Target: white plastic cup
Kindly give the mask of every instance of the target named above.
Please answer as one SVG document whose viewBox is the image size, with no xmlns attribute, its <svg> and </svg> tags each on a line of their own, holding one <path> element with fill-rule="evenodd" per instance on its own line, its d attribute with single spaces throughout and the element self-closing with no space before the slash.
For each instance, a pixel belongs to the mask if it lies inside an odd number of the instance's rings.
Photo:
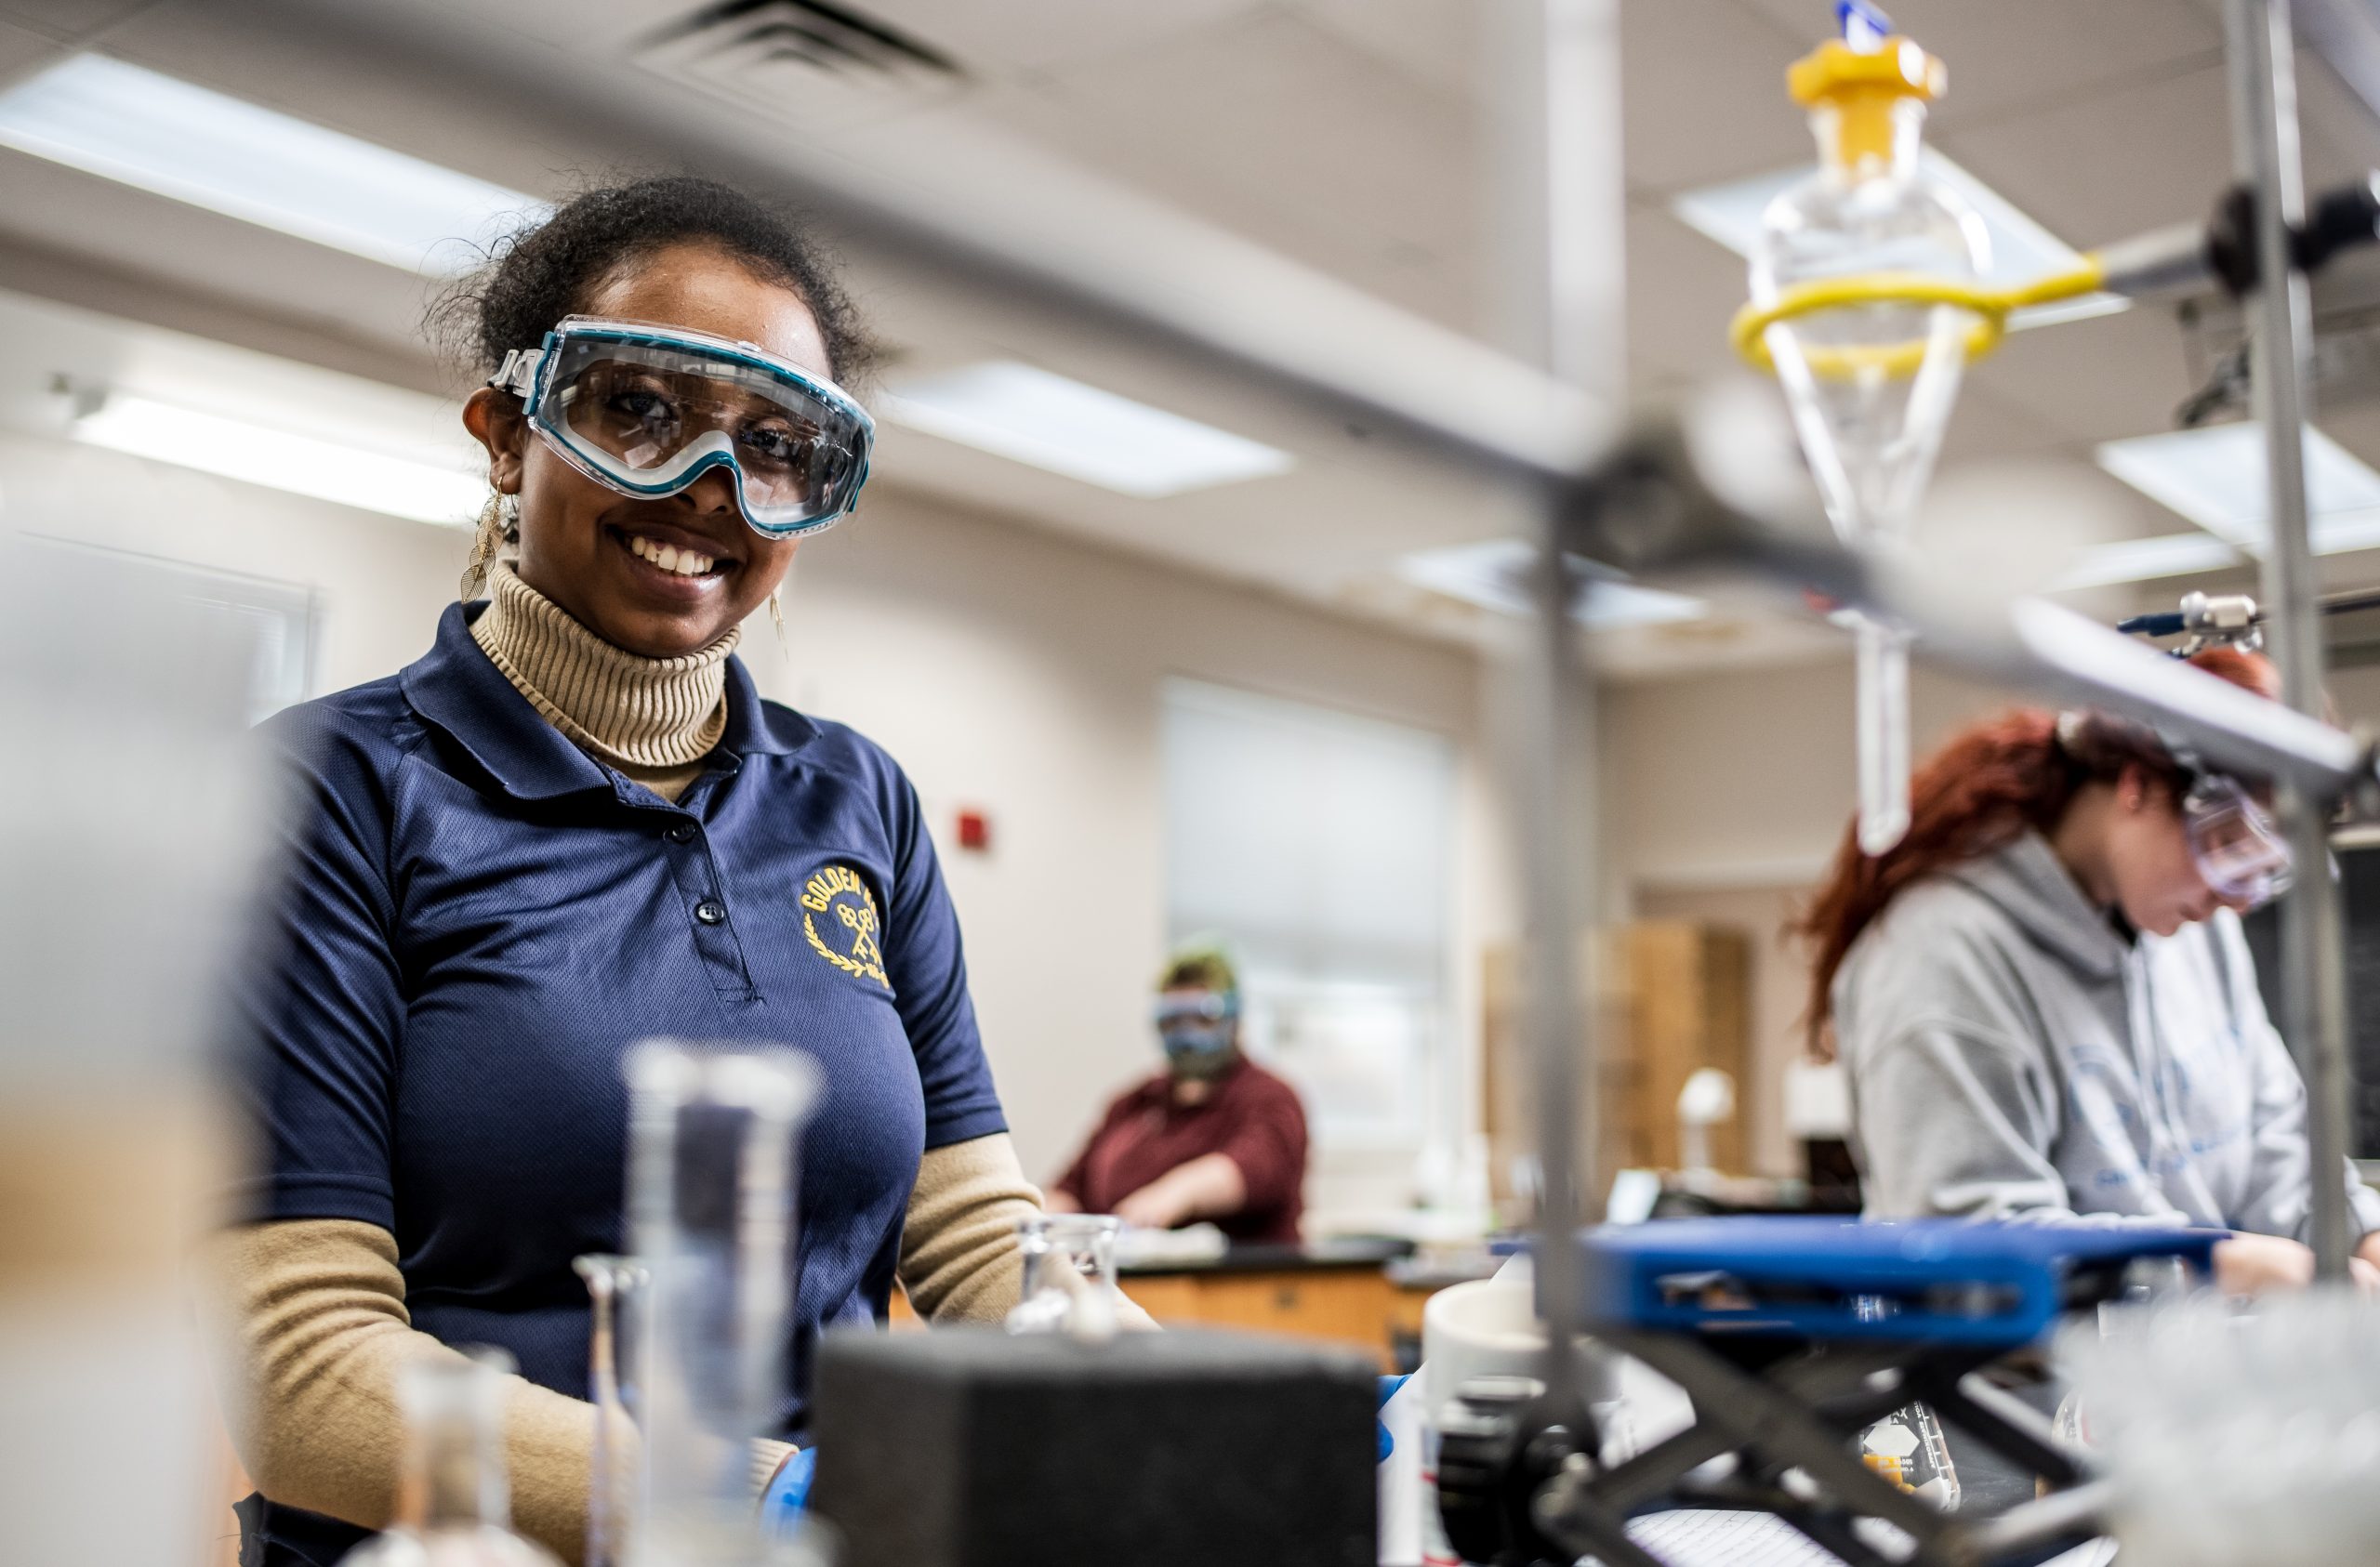
<svg viewBox="0 0 2380 1567">
<path fill-rule="evenodd" d="M 1422 1393 L 1421 1468 L 1421 1560 L 1424 1567 L 1461 1567 L 1461 1559 L 1444 1538 L 1435 1502 L 1438 1435 L 1466 1383 L 1482 1376 L 1542 1376 L 1547 1336 L 1536 1313 L 1532 1276 L 1527 1259 L 1516 1258 L 1492 1278 L 1452 1285 L 1433 1295 L 1424 1306 L 1422 1335 L 1423 1364 L 1416 1378 Z M 1617 1400 L 1617 1381 L 1609 1358 L 1582 1341 L 1577 1347 L 1579 1389 L 1590 1405 L 1607 1404 Z"/>
</svg>

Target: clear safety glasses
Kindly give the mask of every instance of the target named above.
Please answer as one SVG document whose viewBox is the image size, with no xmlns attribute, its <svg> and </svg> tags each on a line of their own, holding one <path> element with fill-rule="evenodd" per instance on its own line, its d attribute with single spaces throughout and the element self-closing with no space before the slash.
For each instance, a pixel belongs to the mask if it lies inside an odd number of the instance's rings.
<svg viewBox="0 0 2380 1567">
<path fill-rule="evenodd" d="M 559 323 L 536 349 L 513 349 L 490 384 L 522 397 L 530 425 L 558 454 L 585 475 L 633 497 L 677 494 L 715 467 L 730 469 L 741 512 L 751 529 L 769 537 L 817 533 L 850 513 L 867 474 L 873 439 L 873 420 L 842 388 L 749 343 L 659 326 L 575 316 Z"/>
<path fill-rule="evenodd" d="M 1180 1027 L 1211 1025 L 1236 1017 L 1238 1010 L 1236 996 L 1228 993 L 1208 992 L 1201 994 L 1159 996 L 1152 1009 L 1153 1021 L 1160 1031 Z"/>
<path fill-rule="evenodd" d="M 2260 904 L 2286 891 L 2294 873 L 2294 855 L 2269 813 L 2241 784 L 2230 778 L 2201 773 L 2183 797 L 2182 813 L 2192 855 L 2209 888 L 2225 900 Z"/>
</svg>

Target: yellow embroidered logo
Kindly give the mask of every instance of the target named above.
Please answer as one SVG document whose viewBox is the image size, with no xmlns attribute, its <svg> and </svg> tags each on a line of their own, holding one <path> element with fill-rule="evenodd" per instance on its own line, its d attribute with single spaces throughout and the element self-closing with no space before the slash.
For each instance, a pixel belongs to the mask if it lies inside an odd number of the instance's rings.
<svg viewBox="0 0 2380 1567">
<path fill-rule="evenodd" d="M 799 901 L 804 912 L 804 932 L 810 943 L 820 955 L 844 972 L 888 986 L 879 940 L 879 916 L 872 894 L 857 874 L 846 865 L 830 864 L 811 876 Z"/>
</svg>

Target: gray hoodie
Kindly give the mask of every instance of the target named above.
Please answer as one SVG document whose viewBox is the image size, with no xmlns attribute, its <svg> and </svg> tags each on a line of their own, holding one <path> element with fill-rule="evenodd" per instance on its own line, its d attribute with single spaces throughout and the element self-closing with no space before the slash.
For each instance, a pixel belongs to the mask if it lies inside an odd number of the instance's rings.
<svg viewBox="0 0 2380 1567">
<path fill-rule="evenodd" d="M 2030 832 L 2005 849 L 1907 888 L 1854 943 L 1832 986 L 1836 1031 L 1851 1085 L 1855 1148 L 1871 1217 L 1933 1215 L 2189 1224 L 2307 1239 L 2310 1192 L 2303 1080 L 2263 1007 L 2238 918 L 2228 909 L 2167 939 L 2144 934 L 2128 942 L 2087 898 L 2042 836 Z M 2356 1231 L 2380 1229 L 2380 1194 L 2361 1187 L 2347 1169 Z"/>
</svg>

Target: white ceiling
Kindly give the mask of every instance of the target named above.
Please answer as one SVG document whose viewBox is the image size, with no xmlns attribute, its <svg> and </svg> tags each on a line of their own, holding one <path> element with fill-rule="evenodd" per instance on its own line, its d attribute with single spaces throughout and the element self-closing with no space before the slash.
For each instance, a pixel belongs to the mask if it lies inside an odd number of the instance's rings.
<svg viewBox="0 0 2380 1567">
<path fill-rule="evenodd" d="M 865 7 L 962 63 L 964 80 L 886 95 L 790 75 L 742 79 L 750 99 L 692 90 L 630 60 L 640 40 L 695 0 L 0 0 L 0 76 L 91 46 L 543 195 L 626 168 L 681 165 L 800 187 L 893 189 L 972 224 L 1048 224 L 1096 268 L 1210 257 L 1229 283 L 1263 277 L 1263 252 L 1457 332 L 1484 334 L 1497 320 L 1480 3 L 1438 0 L 863 0 Z M 1514 531 L 1512 506 L 1404 443 L 1122 330 L 1098 312 L 980 282 L 972 267 L 860 228 L 846 238 L 858 293 L 910 372 L 999 354 L 1025 359 L 1297 452 L 1293 473 L 1160 501 L 1135 501 L 904 431 L 886 441 L 885 477 L 1114 546 L 1432 632 L 1461 631 L 1468 615 L 1396 583 L 1398 555 Z M 1952 86 L 1930 139 L 2067 241 L 2083 247 L 2205 212 L 2228 176 L 2228 127 L 2216 11 L 2200 0 L 1901 0 L 1896 20 L 1950 62 Z M 386 269 L 11 153 L 0 152 L 0 283 L 433 388 L 448 383 L 419 336 L 425 285 Z M 1622 0 L 1629 373 L 1637 390 L 1659 396 L 1732 369 L 1722 329 L 1743 293 L 1742 264 L 1668 214 L 1677 191 L 1807 160 L 1807 135 L 1782 90 L 1782 69 L 1830 24 L 1824 0 Z M 2076 526 L 2099 536 L 2177 533 L 2188 527 L 2089 466 L 2094 442 L 2167 428 L 2193 381 L 2170 315 L 2142 310 L 2018 335 L 1969 377 L 1944 469 L 2021 461 L 2070 485 Z M 1731 612 L 1730 624 L 1630 634 L 1617 650 L 1631 667 L 1651 670 L 1794 655 L 1832 646 L 1831 633 Z M 2318 185 L 2380 160 L 2380 125 L 2312 62 L 2302 71 L 2308 176 Z M 2351 451 L 2380 464 L 2380 418 L 2349 410 L 2329 426 Z M 2380 557 L 2336 557 L 2325 564 L 2340 586 L 2380 579 Z"/>
</svg>

